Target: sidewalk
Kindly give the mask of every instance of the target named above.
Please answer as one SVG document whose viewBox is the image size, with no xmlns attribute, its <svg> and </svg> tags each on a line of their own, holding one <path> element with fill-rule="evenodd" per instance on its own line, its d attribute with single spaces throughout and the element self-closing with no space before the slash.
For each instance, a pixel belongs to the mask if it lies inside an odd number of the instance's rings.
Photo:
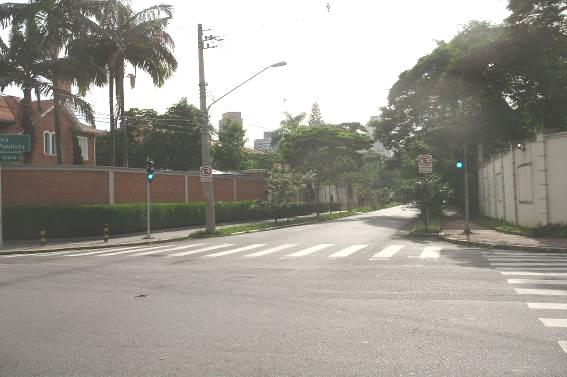
<svg viewBox="0 0 567 377">
<path fill-rule="evenodd" d="M 567 252 L 567 239 L 541 238 L 535 238 L 527 236 L 504 233 L 488 228 L 470 221 L 471 234 L 467 237 L 463 232 L 464 226 L 464 216 L 453 210 L 445 210 L 442 227 L 443 233 L 439 235 L 447 241 L 461 244 L 491 248 L 531 251 L 556 252 Z"/>
</svg>

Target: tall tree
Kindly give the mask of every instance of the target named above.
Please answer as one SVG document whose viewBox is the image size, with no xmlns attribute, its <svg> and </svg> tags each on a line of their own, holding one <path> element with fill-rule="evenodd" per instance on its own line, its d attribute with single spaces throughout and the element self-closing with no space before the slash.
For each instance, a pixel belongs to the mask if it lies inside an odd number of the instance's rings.
<svg viewBox="0 0 567 377">
<path fill-rule="evenodd" d="M 108 76 L 110 127 L 112 143 L 112 164 L 115 165 L 117 120 L 122 118 L 124 114 L 124 81 L 127 64 L 148 73 L 156 86 L 161 87 L 177 68 L 177 62 L 173 54 L 174 43 L 166 28 L 172 16 L 172 6 L 164 4 L 157 5 L 135 12 L 129 4 L 119 0 L 106 0 L 94 20 L 89 26 L 92 31 L 88 37 L 74 46 L 76 53 L 84 53 L 106 68 Z M 125 124 L 122 125 L 125 142 L 123 161 L 127 165 L 127 133 Z"/>
<path fill-rule="evenodd" d="M 240 170 L 243 161 L 244 155 L 243 149 L 246 141 L 245 136 L 245 131 L 240 123 L 228 120 L 225 124 L 219 134 L 218 144 L 214 145 L 213 150 L 213 164 L 216 169 L 228 171 Z"/>
<path fill-rule="evenodd" d="M 0 24 L 4 27 L 11 25 L 9 40 L 9 45 L 2 43 L 0 59 L 0 90 L 4 90 L 7 86 L 14 85 L 22 89 L 23 95 L 20 118 L 25 132 L 30 135 L 33 144 L 34 128 L 32 118 L 32 92 L 35 92 L 39 104 L 40 96 L 51 94 L 62 97 L 62 102 L 70 102 L 84 115 L 88 121 L 94 124 L 94 119 L 91 106 L 81 98 L 57 87 L 57 77 L 72 81 L 84 82 L 86 69 L 70 58 L 61 58 L 52 53 L 56 46 L 51 40 L 45 19 L 43 2 L 35 2 L 30 4 L 14 4 L 8 3 L 0 5 Z M 60 126 L 56 136 L 58 143 L 58 162 L 62 163 L 61 157 L 60 138 Z M 25 160 L 29 161 L 30 155 L 26 155 Z"/>
<path fill-rule="evenodd" d="M 280 127 L 272 133 L 271 145 L 275 147 L 287 135 L 292 134 L 299 130 L 306 116 L 306 113 L 301 113 L 297 115 L 293 115 L 288 112 L 284 112 L 285 118 L 280 123 Z"/>
<path fill-rule="evenodd" d="M 347 130 L 341 127 L 327 125 L 318 127 L 306 127 L 301 129 L 296 133 L 288 136 L 280 143 L 280 152 L 285 161 L 289 163 L 292 169 L 302 174 L 312 177 L 315 188 L 317 208 L 319 201 L 318 195 L 321 185 L 325 183 L 336 184 L 348 172 L 359 171 L 363 156 L 363 152 L 372 146 L 372 141 L 367 135 Z"/>
<path fill-rule="evenodd" d="M 312 107 L 308 123 L 309 126 L 319 126 L 324 125 L 324 123 L 318 103 L 315 102 L 312 106 Z"/>
</svg>

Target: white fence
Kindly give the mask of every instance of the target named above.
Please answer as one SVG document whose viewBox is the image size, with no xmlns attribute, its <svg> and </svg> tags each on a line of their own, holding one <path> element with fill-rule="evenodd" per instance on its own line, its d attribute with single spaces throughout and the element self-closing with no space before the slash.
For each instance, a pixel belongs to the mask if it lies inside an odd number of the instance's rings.
<svg viewBox="0 0 567 377">
<path fill-rule="evenodd" d="M 478 171 L 479 179 L 479 199 L 480 211 L 483 215 L 527 227 L 535 227 L 553 223 L 567 223 L 567 132 L 549 134 L 538 134 L 535 141 L 512 147 L 510 150 L 481 163 Z"/>
</svg>

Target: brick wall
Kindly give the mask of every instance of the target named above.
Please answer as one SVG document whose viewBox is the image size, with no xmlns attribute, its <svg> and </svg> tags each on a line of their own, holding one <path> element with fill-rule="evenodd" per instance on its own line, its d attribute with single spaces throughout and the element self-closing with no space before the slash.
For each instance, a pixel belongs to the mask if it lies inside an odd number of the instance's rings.
<svg viewBox="0 0 567 377">
<path fill-rule="evenodd" d="M 146 203 L 146 181 L 144 169 L 101 168 L 53 166 L 5 165 L 2 169 L 2 200 L 4 205 L 52 205 L 75 204 L 107 204 L 112 203 Z M 152 202 L 184 202 L 187 194 L 188 201 L 204 201 L 202 187 L 198 175 L 192 173 L 156 171 L 156 180 L 151 184 Z M 234 183 L 236 183 L 236 200 L 267 200 L 265 173 L 252 172 L 235 175 L 215 176 L 213 184 L 215 201 L 234 201 Z"/>
</svg>

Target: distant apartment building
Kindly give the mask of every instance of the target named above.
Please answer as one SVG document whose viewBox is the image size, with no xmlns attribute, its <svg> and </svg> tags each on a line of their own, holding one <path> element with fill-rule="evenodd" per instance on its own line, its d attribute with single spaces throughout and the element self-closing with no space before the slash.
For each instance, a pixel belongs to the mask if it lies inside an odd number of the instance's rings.
<svg viewBox="0 0 567 377">
<path fill-rule="evenodd" d="M 242 127 L 243 123 L 243 120 L 241 116 L 241 112 L 228 112 L 223 114 L 221 119 L 219 122 L 219 132 L 222 132 L 223 127 L 230 122 L 236 123 L 241 125 Z"/>
<path fill-rule="evenodd" d="M 378 140 L 373 143 L 372 149 L 378 153 L 379 154 L 386 158 L 391 158 L 394 156 L 394 152 L 391 150 L 386 149 L 384 145 L 379 141 Z M 365 127 L 369 136 L 373 139 L 374 139 L 374 137 L 375 129 L 367 124 Z M 371 116 L 370 121 L 369 123 L 374 121 L 378 121 L 382 118 L 379 116 Z"/>
<path fill-rule="evenodd" d="M 264 138 L 260 139 L 255 139 L 254 142 L 254 149 L 264 152 L 270 152 L 274 150 L 274 149 L 271 144 L 272 140 L 272 132 L 270 131 L 268 132 L 264 132 Z"/>
</svg>

